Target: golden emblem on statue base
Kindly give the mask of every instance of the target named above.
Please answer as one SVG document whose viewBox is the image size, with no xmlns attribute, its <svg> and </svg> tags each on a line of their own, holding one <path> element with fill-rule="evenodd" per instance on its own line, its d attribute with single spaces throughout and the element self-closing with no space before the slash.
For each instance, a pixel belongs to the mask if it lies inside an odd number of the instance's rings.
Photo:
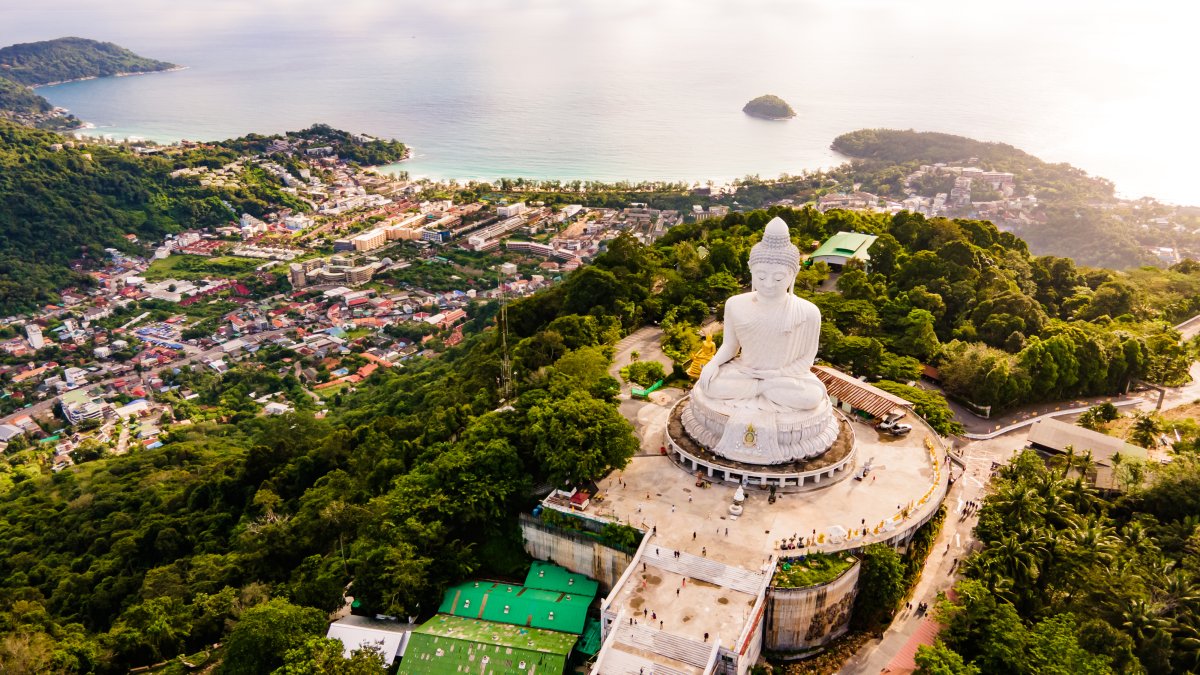
<svg viewBox="0 0 1200 675">
<path fill-rule="evenodd" d="M 747 427 L 743 437 L 743 443 L 745 447 L 754 447 L 757 440 L 757 432 L 755 429 L 753 424 L 747 425 Z"/>
</svg>

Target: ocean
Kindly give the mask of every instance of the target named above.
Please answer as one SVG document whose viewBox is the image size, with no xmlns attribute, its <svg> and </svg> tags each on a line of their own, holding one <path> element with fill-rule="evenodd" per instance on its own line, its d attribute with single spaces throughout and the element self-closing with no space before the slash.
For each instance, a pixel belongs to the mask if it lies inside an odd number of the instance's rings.
<svg viewBox="0 0 1200 675">
<path fill-rule="evenodd" d="M 840 133 L 866 127 L 914 128 L 1009 143 L 1049 161 L 1063 161 L 1114 181 L 1123 197 L 1152 196 L 1171 203 L 1200 204 L 1200 186 L 1191 167 L 1200 152 L 1192 112 L 1199 97 L 1189 82 L 1198 60 L 1191 31 L 1200 8 L 1161 1 L 1144 3 L 1011 1 L 985 4 L 953 0 L 725 1 L 681 0 L 441 0 L 437 3 L 297 0 L 111 0 L 62 0 L 44 5 L 0 0 L 0 44 L 74 35 L 115 42 L 147 56 L 187 66 L 179 72 L 71 83 L 38 89 L 43 96 L 97 126 L 91 133 L 166 141 L 207 140 L 301 128 L 316 122 L 401 140 L 414 147 L 414 157 L 399 167 L 415 176 L 464 179 L 511 177 L 575 179 L 723 181 L 748 175 L 769 177 L 839 164 L 828 144 Z M 740 112 L 746 101 L 765 92 L 783 96 L 799 113 L 789 121 L 763 121 Z"/>
</svg>

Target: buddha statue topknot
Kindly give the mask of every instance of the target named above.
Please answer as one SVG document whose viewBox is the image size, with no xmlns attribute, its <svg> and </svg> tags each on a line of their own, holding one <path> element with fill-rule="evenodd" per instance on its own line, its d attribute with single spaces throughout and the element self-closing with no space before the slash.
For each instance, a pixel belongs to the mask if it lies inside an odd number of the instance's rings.
<svg viewBox="0 0 1200 675">
<path fill-rule="evenodd" d="M 839 426 L 825 387 L 811 371 L 818 347 L 821 319 L 817 306 L 794 295 L 793 288 L 800 265 L 799 251 L 791 241 L 787 224 L 777 217 L 766 226 L 762 240 L 752 248 L 749 259 L 753 290 L 729 298 L 725 306 L 723 344 L 702 369 L 683 415 L 684 426 L 694 439 L 725 458 L 752 464 L 778 464 L 813 457 L 825 452 L 837 437 Z"/>
</svg>

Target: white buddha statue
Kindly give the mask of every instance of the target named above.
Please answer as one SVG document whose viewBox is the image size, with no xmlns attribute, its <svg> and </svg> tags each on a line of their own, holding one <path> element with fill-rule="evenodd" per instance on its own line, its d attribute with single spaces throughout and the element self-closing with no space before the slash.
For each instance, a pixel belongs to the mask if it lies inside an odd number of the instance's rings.
<svg viewBox="0 0 1200 675">
<path fill-rule="evenodd" d="M 777 217 L 767 225 L 762 240 L 752 248 L 749 258 L 753 290 L 729 298 L 725 305 L 723 345 L 702 369 L 683 420 L 690 435 L 713 451 L 736 461 L 763 464 L 781 463 L 821 454 L 831 445 L 839 430 L 824 386 L 811 370 L 818 348 L 821 320 L 817 306 L 794 295 L 793 289 L 800 262 L 799 250 L 791 242 L 787 224 Z"/>
</svg>

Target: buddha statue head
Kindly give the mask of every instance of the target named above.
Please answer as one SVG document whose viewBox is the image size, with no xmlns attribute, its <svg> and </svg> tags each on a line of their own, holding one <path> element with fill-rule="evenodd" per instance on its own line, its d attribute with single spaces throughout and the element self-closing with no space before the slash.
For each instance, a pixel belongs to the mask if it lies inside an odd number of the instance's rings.
<svg viewBox="0 0 1200 675">
<path fill-rule="evenodd" d="M 795 279 L 800 267 L 800 254 L 798 248 L 791 242 L 789 230 L 785 222 L 779 218 L 774 218 L 766 226 L 762 240 L 752 247 L 748 260 L 752 278 L 751 285 L 753 290 L 768 298 L 772 299 L 782 296 L 785 289 L 788 295 L 793 292 Z"/>
</svg>

